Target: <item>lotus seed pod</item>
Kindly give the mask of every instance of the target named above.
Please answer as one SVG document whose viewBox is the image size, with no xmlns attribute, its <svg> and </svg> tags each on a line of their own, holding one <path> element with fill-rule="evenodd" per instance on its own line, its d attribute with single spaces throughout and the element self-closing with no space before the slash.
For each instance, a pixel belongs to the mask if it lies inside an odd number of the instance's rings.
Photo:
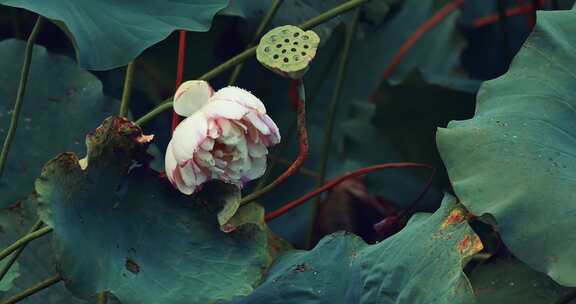
<svg viewBox="0 0 576 304">
<path fill-rule="evenodd" d="M 315 56 L 320 40 L 319 36 L 313 31 L 305 31 L 295 26 L 287 25 L 275 28 L 270 31 L 262 37 L 257 48 L 257 60 L 266 67 L 282 76 L 294 79 L 302 78 L 308 69 L 310 63 Z"/>
</svg>

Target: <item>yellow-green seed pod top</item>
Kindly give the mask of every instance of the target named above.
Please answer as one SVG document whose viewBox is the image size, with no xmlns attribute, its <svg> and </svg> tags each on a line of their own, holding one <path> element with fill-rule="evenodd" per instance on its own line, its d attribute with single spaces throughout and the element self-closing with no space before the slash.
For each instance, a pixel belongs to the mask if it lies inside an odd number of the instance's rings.
<svg viewBox="0 0 576 304">
<path fill-rule="evenodd" d="M 310 61 L 315 57 L 320 40 L 319 36 L 313 31 L 305 31 L 295 26 L 287 25 L 272 29 L 262 37 L 257 48 L 257 60 L 267 68 L 285 77 L 296 79 L 302 78 L 308 69 Z"/>
</svg>

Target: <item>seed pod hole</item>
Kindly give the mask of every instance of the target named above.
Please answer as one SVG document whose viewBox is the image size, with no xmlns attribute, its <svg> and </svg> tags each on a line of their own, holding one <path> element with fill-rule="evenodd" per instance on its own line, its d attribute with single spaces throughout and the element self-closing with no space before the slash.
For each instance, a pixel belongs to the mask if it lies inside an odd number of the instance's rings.
<svg viewBox="0 0 576 304">
<path fill-rule="evenodd" d="M 290 62 L 288 61 L 290 60 L 286 57 L 282 60 L 286 63 Z"/>
<path fill-rule="evenodd" d="M 298 45 L 298 41 L 296 41 L 292 44 L 296 46 Z"/>
<path fill-rule="evenodd" d="M 276 46 L 277 48 L 281 48 L 282 46 L 282 44 L 277 44 Z"/>
<path fill-rule="evenodd" d="M 304 48 L 307 49 L 309 48 L 309 45 L 304 45 Z"/>
<path fill-rule="evenodd" d="M 289 39 L 285 39 L 284 41 L 285 43 L 289 43 L 291 41 Z"/>
<path fill-rule="evenodd" d="M 273 57 L 273 59 L 278 59 L 279 57 L 279 55 L 275 54 Z"/>
<path fill-rule="evenodd" d="M 263 50 L 268 53 L 268 51 L 269 53 L 271 49 L 270 48 L 270 47 L 267 47 Z"/>
<path fill-rule="evenodd" d="M 292 48 L 291 50 L 292 52 L 296 52 L 296 48 Z"/>
<path fill-rule="evenodd" d="M 309 36 L 308 35 L 304 35 L 303 34 L 302 39 L 307 40 L 309 39 Z"/>
<path fill-rule="evenodd" d="M 301 52 L 302 57 L 303 56 L 306 56 L 308 54 L 305 52 Z"/>
<path fill-rule="evenodd" d="M 297 32 L 293 34 L 294 37 L 298 37 L 299 35 L 299 33 Z"/>
<path fill-rule="evenodd" d="M 286 49 L 282 49 L 281 53 L 284 54 L 288 51 Z"/>
</svg>

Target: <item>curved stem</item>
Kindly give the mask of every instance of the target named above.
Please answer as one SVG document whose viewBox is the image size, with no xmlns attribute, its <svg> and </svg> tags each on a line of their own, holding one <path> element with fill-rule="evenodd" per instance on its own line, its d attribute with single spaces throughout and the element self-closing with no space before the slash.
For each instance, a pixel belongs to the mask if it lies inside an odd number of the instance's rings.
<svg viewBox="0 0 576 304">
<path fill-rule="evenodd" d="M 135 124 L 141 127 L 157 116 L 167 110 L 171 109 L 173 105 L 172 99 L 171 98 L 163 102 L 158 106 L 140 118 L 135 122 Z"/>
<path fill-rule="evenodd" d="M 6 163 L 8 154 L 17 129 L 19 117 L 22 107 L 27 85 L 33 51 L 35 41 L 44 23 L 44 17 L 38 15 L 36 22 L 28 39 L 26 45 L 23 64 L 21 70 L 20 80 L 9 128 L 6 135 L 0 155 L 0 179 L 1 179 Z"/>
<path fill-rule="evenodd" d="M 290 176 L 297 172 L 303 164 L 308 154 L 308 137 L 306 128 L 305 111 L 306 104 L 305 103 L 305 94 L 303 82 L 300 78 L 299 80 L 291 80 L 290 95 L 297 107 L 297 123 L 299 135 L 299 145 L 300 143 L 299 153 L 297 158 L 288 169 L 272 182 L 266 186 L 258 190 L 253 192 L 240 200 L 240 205 L 244 205 L 257 199 L 266 193 L 270 191 L 287 179 Z"/>
<path fill-rule="evenodd" d="M 282 207 L 265 215 L 265 220 L 268 221 L 272 220 L 282 215 L 292 209 L 301 205 L 310 199 L 332 188 L 346 180 L 352 178 L 363 175 L 368 173 L 385 169 L 398 168 L 423 168 L 432 169 L 432 166 L 425 164 L 405 162 L 393 163 L 381 164 L 363 168 L 350 173 L 328 182 L 321 187 L 293 201 L 286 204 Z"/>
<path fill-rule="evenodd" d="M 288 128 L 287 135 L 283 137 L 282 141 L 274 150 L 275 155 L 281 157 L 287 149 L 288 145 L 291 141 L 294 135 L 297 130 L 297 119 L 295 119 Z M 262 188 L 266 183 L 277 163 L 276 159 L 272 157 L 269 157 L 270 161 L 265 173 L 260 179 L 255 189 L 258 190 Z M 314 103 L 318 96 L 324 84 L 328 77 L 321 77 L 318 84 L 314 87 L 314 91 L 311 95 L 311 98 L 307 98 L 306 104 L 309 108 Z M 332 64 L 335 60 L 339 52 L 333 52 L 333 54 L 326 65 L 319 75 L 326 75 L 330 73 L 332 66 Z"/>
<path fill-rule="evenodd" d="M 177 73 L 176 78 L 175 89 L 176 91 L 183 81 L 183 75 L 185 59 L 186 51 L 186 31 L 182 30 L 179 33 L 178 61 L 177 62 Z M 172 125 L 171 130 L 174 131 L 180 122 L 180 116 L 174 111 L 172 111 Z"/>
<path fill-rule="evenodd" d="M 24 250 L 27 243 L 25 243 L 20 247 L 13 253 L 8 261 L 3 265 L 2 269 L 0 269 L 0 282 L 5 276 Z M 34 232 L 42 227 L 43 223 L 41 220 L 38 220 L 33 226 L 28 233 L 29 234 Z"/>
<path fill-rule="evenodd" d="M 2 260 L 15 251 L 24 246 L 29 242 L 33 240 L 43 236 L 53 231 L 53 227 L 45 227 L 37 230 L 24 236 L 5 249 L 0 252 L 0 260 Z"/>
<path fill-rule="evenodd" d="M 132 60 L 128 65 L 126 70 L 123 91 L 120 108 L 119 115 L 121 117 L 128 117 L 130 99 L 131 97 L 131 91 L 133 80 L 134 68 L 135 64 Z"/>
<path fill-rule="evenodd" d="M 63 280 L 61 274 L 57 274 L 33 286 L 14 296 L 8 299 L 1 302 L 3 304 L 13 304 L 25 299 L 30 296 L 59 282 Z"/>
<path fill-rule="evenodd" d="M 270 23 L 272 19 L 278 10 L 283 1 L 284 0 L 274 0 L 266 14 L 259 25 L 251 42 L 248 46 L 250 47 L 258 44 L 258 40 L 266 28 Z M 230 86 L 234 85 L 243 67 L 243 63 L 239 63 L 235 68 L 230 78 L 229 83 Z"/>
<path fill-rule="evenodd" d="M 388 79 L 395 71 L 407 54 L 422 37 L 463 4 L 465 0 L 452 0 L 437 12 L 425 22 L 414 32 L 408 37 L 394 56 L 385 70 L 382 77 L 382 81 Z M 372 94 L 369 99 L 374 102 L 377 93 L 380 86 L 376 86 L 375 90 Z"/>
<path fill-rule="evenodd" d="M 327 11 L 299 25 L 303 30 L 308 30 L 329 20 L 339 15 L 347 12 L 359 6 L 368 1 L 369 0 L 350 0 Z M 198 80 L 203 80 L 208 81 L 215 77 L 216 77 L 255 55 L 257 47 L 254 46 L 231 58 L 198 78 Z M 154 113 L 151 118 L 163 112 L 167 108 L 163 108 L 161 111 L 152 110 Z M 151 113 L 149 113 L 144 116 L 147 116 Z"/>
<path fill-rule="evenodd" d="M 356 8 L 352 22 L 346 28 L 344 44 L 341 54 L 336 75 L 336 80 L 330 101 L 323 143 L 321 153 L 318 186 L 319 187 L 323 185 L 325 181 L 328 162 L 334 129 L 335 125 L 336 115 L 346 73 L 348 62 L 349 54 L 354 36 L 357 26 L 360 14 L 360 9 Z M 314 228 L 314 224 L 317 217 L 319 198 L 316 204 L 314 204 L 310 217 L 306 242 L 309 246 L 311 242 Z"/>
</svg>

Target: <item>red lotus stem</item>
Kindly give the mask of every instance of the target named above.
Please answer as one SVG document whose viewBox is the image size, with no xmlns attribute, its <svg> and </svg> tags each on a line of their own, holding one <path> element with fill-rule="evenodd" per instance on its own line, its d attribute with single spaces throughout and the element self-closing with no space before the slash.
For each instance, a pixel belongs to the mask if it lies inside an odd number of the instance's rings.
<svg viewBox="0 0 576 304">
<path fill-rule="evenodd" d="M 293 104 L 296 106 L 297 116 L 297 125 L 299 136 L 299 153 L 296 159 L 289 167 L 289 168 L 272 182 L 261 189 L 254 192 L 245 197 L 241 200 L 240 204 L 243 205 L 255 200 L 266 193 L 270 191 L 283 182 L 289 177 L 299 171 L 307 157 L 309 148 L 308 143 L 308 136 L 306 128 L 305 96 L 303 82 L 300 78 L 296 80 L 291 80 L 289 95 Z"/>
<path fill-rule="evenodd" d="M 186 45 L 186 30 L 180 30 L 179 33 L 178 59 L 177 64 L 177 72 L 176 79 L 175 89 L 176 91 L 183 81 L 183 75 L 185 59 Z M 180 117 L 177 113 L 173 111 L 172 120 L 172 132 L 177 127 L 180 122 Z"/>
<path fill-rule="evenodd" d="M 301 205 L 310 199 L 332 188 L 348 179 L 360 176 L 368 173 L 385 169 L 398 168 L 423 168 L 434 169 L 431 165 L 425 164 L 406 162 L 402 162 L 398 163 L 390 163 L 382 164 L 366 167 L 344 175 L 331 181 L 329 181 L 322 186 L 303 196 L 293 201 L 286 204 L 282 207 L 275 210 L 265 215 L 265 220 L 268 221 L 272 220 L 284 214 L 290 210 Z M 418 200 L 424 195 L 425 191 L 419 195 Z M 426 191 L 429 187 L 430 181 L 426 186 Z"/>
<path fill-rule="evenodd" d="M 395 71 L 405 56 L 424 35 L 431 30 L 465 2 L 465 0 L 453 0 L 442 8 L 426 21 L 413 33 L 409 36 L 398 51 L 393 57 L 391 61 L 385 70 L 382 77 L 382 81 L 389 78 Z M 374 102 L 379 87 L 378 85 L 369 99 Z"/>
<path fill-rule="evenodd" d="M 506 12 L 506 16 L 509 17 L 515 16 L 523 14 L 531 15 L 534 11 L 534 7 L 532 3 L 528 3 L 523 5 L 519 5 L 509 8 Z M 476 19 L 473 23 L 473 27 L 479 28 L 493 24 L 499 22 L 500 19 L 498 14 L 497 13 L 482 17 Z M 539 0 L 540 5 L 542 6 L 545 4 L 545 0 Z"/>
</svg>

